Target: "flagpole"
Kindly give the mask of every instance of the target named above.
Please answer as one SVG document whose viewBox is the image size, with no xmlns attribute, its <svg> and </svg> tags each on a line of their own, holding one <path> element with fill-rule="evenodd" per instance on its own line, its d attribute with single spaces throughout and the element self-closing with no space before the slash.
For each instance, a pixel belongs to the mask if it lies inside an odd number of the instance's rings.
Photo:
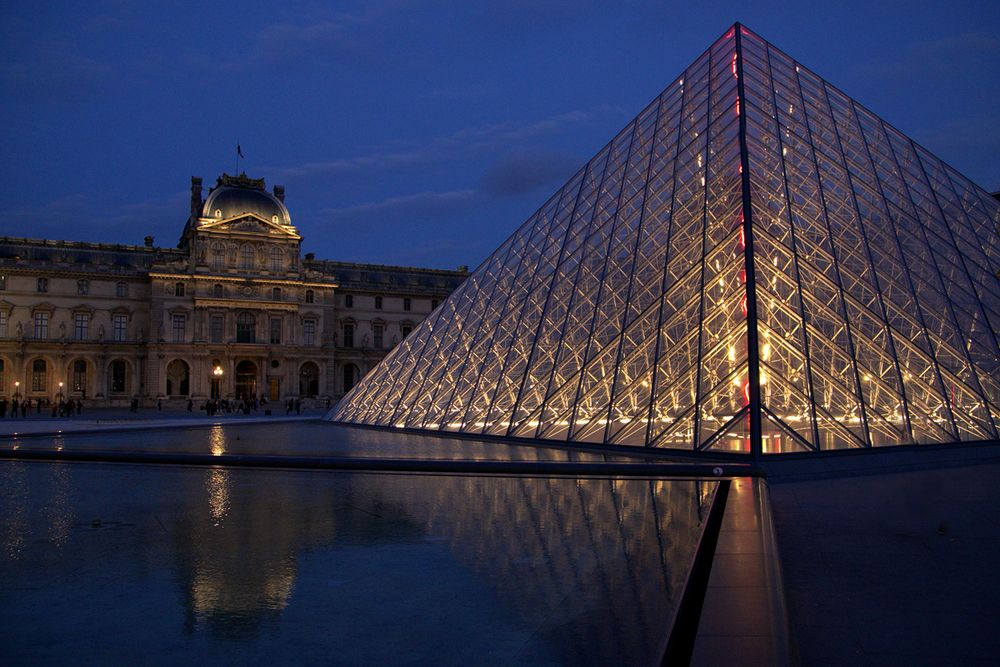
<svg viewBox="0 0 1000 667">
<path fill-rule="evenodd" d="M 239 176 L 239 166 L 240 148 L 240 144 L 238 139 L 237 144 L 236 167 L 236 172 L 235 170 L 234 176 Z"/>
</svg>

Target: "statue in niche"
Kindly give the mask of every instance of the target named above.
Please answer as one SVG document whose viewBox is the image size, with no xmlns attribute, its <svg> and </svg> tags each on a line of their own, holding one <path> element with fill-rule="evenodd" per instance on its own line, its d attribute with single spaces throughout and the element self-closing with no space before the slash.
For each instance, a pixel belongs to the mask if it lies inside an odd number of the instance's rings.
<svg viewBox="0 0 1000 667">
<path fill-rule="evenodd" d="M 65 340 L 66 334 L 66 327 L 65 322 L 60 322 L 59 327 L 59 336 L 60 340 Z"/>
<path fill-rule="evenodd" d="M 19 321 L 16 326 L 16 336 L 19 338 L 23 337 L 23 327 L 22 322 Z"/>
</svg>

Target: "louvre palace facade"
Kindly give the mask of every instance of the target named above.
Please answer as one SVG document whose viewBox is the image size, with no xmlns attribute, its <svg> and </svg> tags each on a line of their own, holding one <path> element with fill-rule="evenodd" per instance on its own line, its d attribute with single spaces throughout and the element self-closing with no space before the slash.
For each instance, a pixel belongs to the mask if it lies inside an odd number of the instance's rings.
<svg viewBox="0 0 1000 667">
<path fill-rule="evenodd" d="M 0 399 L 82 400 L 85 405 L 122 405 L 133 400 L 185 403 L 190 399 L 267 397 L 271 402 L 297 398 L 322 402 L 342 396 L 467 277 L 465 266 L 453 271 L 348 263 L 299 256 L 302 238 L 292 224 L 281 185 L 267 192 L 264 180 L 223 174 L 204 197 L 201 178 L 192 178 L 190 215 L 176 248 L 156 247 L 151 236 L 140 246 L 0 237 Z"/>
</svg>

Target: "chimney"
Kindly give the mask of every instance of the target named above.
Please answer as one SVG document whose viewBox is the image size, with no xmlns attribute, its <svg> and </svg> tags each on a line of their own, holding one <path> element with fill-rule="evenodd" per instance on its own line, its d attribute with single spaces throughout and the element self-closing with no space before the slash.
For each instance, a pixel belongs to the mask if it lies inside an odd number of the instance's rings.
<svg viewBox="0 0 1000 667">
<path fill-rule="evenodd" d="M 202 200 L 202 178 L 193 176 L 191 180 L 191 216 L 193 220 L 200 217 L 203 203 Z"/>
<path fill-rule="evenodd" d="M 285 189 L 283 185 L 273 185 L 273 193 L 276 198 L 283 203 L 285 199 Z"/>
</svg>

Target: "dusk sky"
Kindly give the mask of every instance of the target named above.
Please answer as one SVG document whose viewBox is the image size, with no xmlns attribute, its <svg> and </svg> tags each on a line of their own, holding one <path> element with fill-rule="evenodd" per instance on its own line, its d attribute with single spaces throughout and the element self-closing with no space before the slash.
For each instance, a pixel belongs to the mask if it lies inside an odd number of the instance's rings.
<svg viewBox="0 0 1000 667">
<path fill-rule="evenodd" d="M 237 140 L 247 158 L 239 165 L 250 176 L 285 185 L 292 220 L 304 237 L 303 250 L 328 259 L 448 268 L 477 265 L 585 162 L 737 19 L 835 85 L 988 190 L 1000 190 L 1000 2 L 667 2 L 586 0 L 295 2 L 274 3 L 30 2 L 7 0 L 0 7 L 0 177 L 5 195 L 0 208 L 0 235 L 135 244 L 151 233 L 159 245 L 174 246 L 188 215 L 190 176 L 202 176 L 210 186 L 221 172 L 234 172 Z"/>
</svg>

